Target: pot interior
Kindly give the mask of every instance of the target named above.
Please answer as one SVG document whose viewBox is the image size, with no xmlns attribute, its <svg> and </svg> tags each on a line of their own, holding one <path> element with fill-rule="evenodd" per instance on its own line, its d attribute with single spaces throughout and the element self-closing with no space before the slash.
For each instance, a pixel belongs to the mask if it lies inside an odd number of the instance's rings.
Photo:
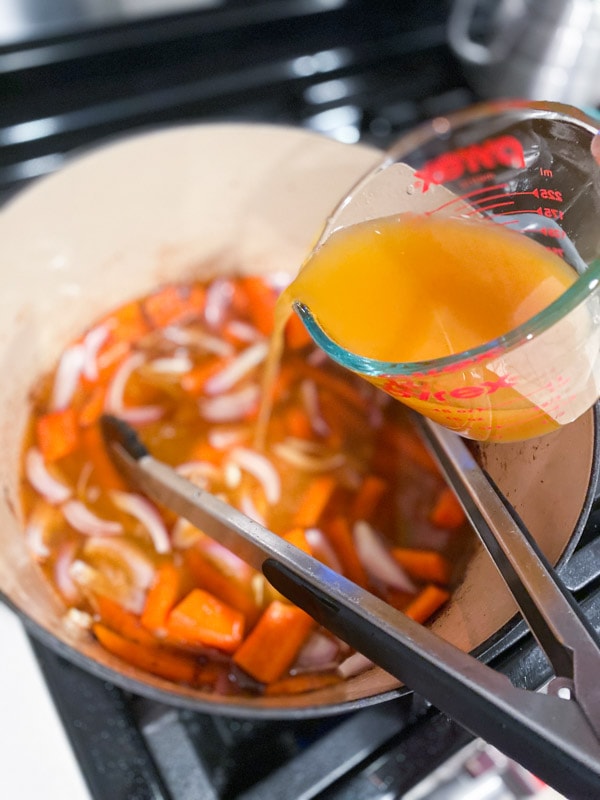
<svg viewBox="0 0 600 800">
<path fill-rule="evenodd" d="M 381 154 L 367 147 L 343 145 L 295 128 L 234 124 L 186 126 L 161 130 L 117 141 L 73 160 L 67 168 L 22 193 L 0 213 L 0 250 L 3 268 L 0 298 L 0 362 L 5 380 L 0 421 L 2 501 L 0 505 L 0 591 L 38 637 L 80 665 L 128 689 L 174 703 L 222 713 L 272 716 L 328 714 L 385 699 L 405 691 L 396 680 L 378 668 L 327 689 L 288 698 L 221 698 L 161 680 L 128 666 L 106 652 L 88 635 L 64 624 L 64 607 L 47 586 L 25 546 L 19 511 L 18 463 L 28 408 L 28 395 L 37 378 L 53 366 L 63 347 L 102 313 L 165 282 L 237 271 L 296 271 L 332 208 L 358 178 L 377 162 Z M 555 564 L 570 545 L 585 513 L 595 461 L 595 428 L 593 411 L 576 422 L 538 441 L 482 447 L 482 457 L 490 474 L 515 507 L 550 560 Z M 488 556 L 477 546 L 451 602 L 432 625 L 440 635 L 464 650 L 476 650 L 512 619 L 517 609 Z"/>
</svg>

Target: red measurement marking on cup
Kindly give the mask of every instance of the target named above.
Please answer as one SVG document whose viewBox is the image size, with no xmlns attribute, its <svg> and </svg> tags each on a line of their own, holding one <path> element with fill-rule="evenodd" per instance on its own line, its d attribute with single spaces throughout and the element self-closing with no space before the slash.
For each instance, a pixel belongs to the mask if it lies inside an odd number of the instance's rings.
<svg viewBox="0 0 600 800">
<path fill-rule="evenodd" d="M 469 201 L 477 202 L 476 197 L 491 191 L 498 191 L 507 188 L 508 184 L 496 184 L 486 187 L 481 187 L 470 192 L 459 195 L 426 213 L 429 215 L 436 214 L 440 211 L 458 203 L 464 202 L 470 206 Z M 485 201 L 499 197 L 507 196 L 502 192 L 499 194 L 485 199 Z"/>
<path fill-rule="evenodd" d="M 549 219 L 560 220 L 564 219 L 564 212 L 559 209 L 548 207 L 539 206 L 538 208 L 523 209 L 512 211 L 499 212 L 505 215 L 531 213 L 540 215 Z"/>
</svg>

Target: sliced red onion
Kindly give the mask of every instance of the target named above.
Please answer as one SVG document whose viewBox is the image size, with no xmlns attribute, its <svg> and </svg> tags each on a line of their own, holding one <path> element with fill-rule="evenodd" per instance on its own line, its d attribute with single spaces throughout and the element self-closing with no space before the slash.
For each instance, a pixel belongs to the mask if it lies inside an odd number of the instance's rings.
<svg viewBox="0 0 600 800">
<path fill-rule="evenodd" d="M 83 342 L 84 356 L 82 371 L 84 376 L 91 381 L 96 381 L 98 377 L 98 370 L 97 357 L 100 349 L 110 334 L 110 327 L 107 325 L 99 325 L 89 331 L 84 338 Z"/>
<path fill-rule="evenodd" d="M 28 549 L 34 558 L 39 561 L 45 560 L 50 554 L 50 550 L 46 542 L 46 535 L 51 522 L 52 509 L 42 503 L 38 503 L 33 510 L 26 523 L 25 530 L 25 538 Z"/>
<path fill-rule="evenodd" d="M 88 536 L 114 536 L 122 533 L 123 529 L 121 524 L 117 521 L 104 519 L 99 517 L 88 509 L 83 503 L 77 500 L 68 500 L 61 508 L 66 521 L 76 530 Z"/>
<path fill-rule="evenodd" d="M 307 363 L 313 366 L 321 366 L 327 361 L 328 357 L 326 353 L 320 348 L 315 348 L 308 354 L 307 359 Z"/>
<path fill-rule="evenodd" d="M 194 526 L 188 521 L 182 518 L 178 518 L 173 526 L 171 534 L 171 541 L 173 548 L 183 550 L 197 543 L 204 535 L 199 529 Z"/>
<path fill-rule="evenodd" d="M 169 326 L 163 330 L 163 336 L 168 340 L 176 344 L 185 346 L 194 347 L 207 352 L 223 357 L 233 356 L 235 349 L 232 344 L 222 339 L 207 333 L 197 328 L 184 328 L 176 326 Z"/>
<path fill-rule="evenodd" d="M 253 574 L 253 568 L 249 566 L 247 562 L 243 560 L 232 551 L 209 536 L 203 535 L 201 538 L 201 549 L 214 561 L 222 567 L 230 576 L 234 576 L 241 580 L 246 580 Z"/>
<path fill-rule="evenodd" d="M 71 578 L 84 593 L 90 591 L 105 594 L 112 598 L 126 609 L 137 614 L 142 613 L 145 603 L 146 591 L 134 586 L 125 588 L 121 586 L 117 587 L 111 580 L 82 560 L 77 559 L 72 562 L 69 572 Z"/>
<path fill-rule="evenodd" d="M 207 488 L 211 481 L 217 480 L 221 477 L 221 473 L 218 467 L 209 462 L 194 460 L 195 461 L 185 462 L 176 467 L 176 472 L 201 488 Z"/>
<path fill-rule="evenodd" d="M 202 400 L 199 404 L 200 414 L 207 420 L 211 422 L 232 422 L 241 420 L 249 413 L 254 412 L 257 408 L 260 396 L 260 387 L 255 384 L 249 384 L 238 391 L 212 398 Z"/>
<path fill-rule="evenodd" d="M 80 609 L 74 607 L 67 610 L 63 617 L 63 622 L 66 627 L 71 629 L 75 634 L 80 633 L 91 629 L 94 621 L 92 615 Z"/>
<path fill-rule="evenodd" d="M 235 386 L 241 380 L 254 370 L 266 357 L 269 348 L 267 342 L 259 342 L 250 346 L 244 350 L 238 355 L 219 372 L 208 379 L 205 384 L 205 390 L 207 394 L 212 395 L 221 394 L 227 392 Z"/>
<path fill-rule="evenodd" d="M 70 574 L 70 569 L 77 550 L 77 544 L 74 542 L 66 542 L 61 545 L 54 563 L 54 576 L 55 582 L 64 599 L 69 603 L 76 603 L 80 597 L 80 593 Z"/>
<path fill-rule="evenodd" d="M 339 647 L 335 640 L 317 631 L 312 634 L 303 646 L 297 658 L 295 667 L 321 669 L 332 664 L 338 655 Z"/>
<path fill-rule="evenodd" d="M 315 382 L 307 379 L 302 381 L 300 388 L 301 395 L 304 406 L 314 431 L 319 436 L 327 436 L 331 431 L 330 427 L 322 415 L 319 400 L 318 389 Z"/>
<path fill-rule="evenodd" d="M 127 382 L 134 371 L 144 363 L 144 357 L 142 353 L 136 352 L 126 357 L 119 366 L 108 386 L 105 403 L 107 412 L 116 412 L 121 411 L 124 406 L 124 401 L 123 397 Z"/>
<path fill-rule="evenodd" d="M 232 462 L 229 462 L 225 464 L 223 472 L 224 482 L 227 488 L 231 490 L 239 487 L 242 480 L 242 471 L 238 465 Z"/>
<path fill-rule="evenodd" d="M 220 278 L 213 281 L 207 288 L 205 310 L 204 314 L 207 324 L 216 328 L 220 326 L 224 318 L 233 297 L 234 291 L 231 281 L 224 278 Z"/>
<path fill-rule="evenodd" d="M 228 450 L 233 447 L 241 444 L 249 438 L 249 431 L 246 429 L 224 429 L 212 428 L 207 435 L 207 441 L 212 448 L 219 450 Z"/>
<path fill-rule="evenodd" d="M 306 539 L 314 556 L 322 560 L 332 569 L 337 572 L 342 573 L 343 569 L 341 564 L 337 555 L 321 530 L 316 528 L 310 528 L 305 531 Z"/>
<path fill-rule="evenodd" d="M 161 516 L 155 506 L 143 496 L 137 494 L 113 490 L 110 494 L 111 499 L 118 508 L 138 520 L 151 537 L 156 552 L 162 554 L 171 551 L 169 535 Z"/>
<path fill-rule="evenodd" d="M 144 363 L 144 356 L 140 353 L 133 353 L 124 359 L 116 371 L 108 386 L 105 401 L 105 410 L 116 415 L 133 424 L 143 424 L 155 421 L 163 415 L 163 409 L 159 406 L 142 406 L 134 407 L 124 405 L 124 394 L 127 383 L 133 372 Z"/>
<path fill-rule="evenodd" d="M 69 404 L 77 388 L 85 360 L 85 351 L 83 345 L 77 344 L 66 349 L 62 354 L 55 375 L 50 404 L 51 409 L 56 411 L 65 409 Z"/>
<path fill-rule="evenodd" d="M 263 574 L 255 571 L 251 579 L 251 585 L 252 595 L 256 606 L 260 608 L 265 604 L 266 580 Z"/>
<path fill-rule="evenodd" d="M 147 406 L 124 407 L 116 412 L 120 418 L 134 425 L 142 425 L 157 421 L 163 416 L 164 411 L 160 406 L 151 405 Z"/>
<path fill-rule="evenodd" d="M 253 520 L 264 526 L 266 522 L 265 518 L 262 513 L 258 510 L 253 500 L 249 494 L 243 493 L 239 502 L 241 511 Z"/>
<path fill-rule="evenodd" d="M 249 448 L 237 447 L 232 450 L 229 456 L 232 462 L 244 471 L 250 473 L 262 486 L 267 502 L 272 505 L 278 503 L 281 497 L 281 481 L 279 473 L 270 461 L 263 455 Z"/>
<path fill-rule="evenodd" d="M 119 559 L 127 570 L 134 586 L 139 589 L 144 590 L 148 589 L 155 579 L 155 568 L 151 559 L 143 553 L 143 551 L 122 537 L 109 539 L 100 537 L 92 537 L 86 541 L 83 552 L 86 558 L 99 558 L 106 557 Z"/>
<path fill-rule="evenodd" d="M 63 503 L 71 496 L 72 492 L 70 487 L 53 477 L 46 466 L 44 459 L 40 451 L 34 447 L 30 447 L 27 452 L 25 458 L 25 474 L 31 486 L 51 504 L 56 505 Z"/>
<path fill-rule="evenodd" d="M 283 442 L 277 443 L 272 447 L 273 451 L 277 456 L 291 465 L 306 472 L 322 472 L 334 470 L 344 465 L 346 458 L 344 454 L 338 453 L 320 456 L 313 455 L 298 447 L 287 439 Z"/>
<path fill-rule="evenodd" d="M 341 677 L 348 678 L 361 674 L 374 666 L 374 663 L 361 653 L 357 652 L 347 658 L 338 666 L 337 670 Z"/>
<path fill-rule="evenodd" d="M 226 333 L 241 342 L 252 343 L 264 339 L 263 334 L 255 327 L 245 322 L 238 320 L 231 320 L 226 327 Z"/>
<path fill-rule="evenodd" d="M 185 355 L 176 355 L 171 357 L 157 358 L 149 362 L 148 366 L 154 373 L 178 375 L 184 374 L 192 369 L 193 364 L 190 358 Z"/>
<path fill-rule="evenodd" d="M 392 556 L 383 542 L 372 526 L 363 520 L 358 520 L 353 527 L 353 537 L 359 559 L 368 574 L 385 585 L 409 593 L 416 593 L 417 588 L 399 564 Z"/>
</svg>

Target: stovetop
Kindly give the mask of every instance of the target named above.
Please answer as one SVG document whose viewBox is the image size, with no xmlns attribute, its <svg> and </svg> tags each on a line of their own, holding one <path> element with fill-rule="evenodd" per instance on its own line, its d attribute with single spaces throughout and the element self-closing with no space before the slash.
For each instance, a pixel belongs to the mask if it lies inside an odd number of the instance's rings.
<svg viewBox="0 0 600 800">
<path fill-rule="evenodd" d="M 130 17 L 107 12 L 108 8 L 134 9 L 143 5 L 132 0 L 104 4 L 95 0 L 72 2 L 73 7 L 105 9 L 94 25 L 89 16 L 61 29 L 42 23 L 43 13 L 31 29 L 30 38 L 0 44 L 0 186 L 6 196 L 31 179 L 58 169 L 68 153 L 108 137 L 158 125 L 201 120 L 251 120 L 304 126 L 350 143 L 360 139 L 384 147 L 403 130 L 427 118 L 467 105 L 473 98 L 446 44 L 446 3 L 435 0 L 371 0 L 233 0 L 188 3 L 178 0 L 170 6 L 180 13 Z"/>
<path fill-rule="evenodd" d="M 212 0 L 155 0 L 146 4 L 130 0 L 111 2 L 60 0 L 52 17 L 43 2 L 14 3 L 7 5 L 15 14 L 0 39 L 0 201 L 8 199 L 31 180 L 56 171 L 72 153 L 107 139 L 160 125 L 194 121 L 255 121 L 302 126 L 345 142 L 364 142 L 385 148 L 396 136 L 426 119 L 451 112 L 476 100 L 446 44 L 447 3 L 436 0 Z M 465 798 L 467 790 L 453 796 L 446 784 L 417 793 L 420 782 L 454 755 L 473 788 L 478 777 L 489 775 L 493 756 L 462 728 L 414 695 L 341 716 L 314 720 L 266 721 L 214 716 L 173 707 L 130 694 L 80 670 L 34 641 L 32 646 L 93 800 L 312 800 L 390 800 L 402 797 Z M 480 655 L 525 688 L 537 688 L 549 675 L 549 667 L 522 625 L 515 628 Z M 600 565 L 599 512 L 594 510 L 581 548 L 566 569 L 564 578 L 600 629 Z M 532 796 L 533 790 L 529 777 L 503 762 L 492 774 L 503 773 L 506 798 Z"/>
</svg>

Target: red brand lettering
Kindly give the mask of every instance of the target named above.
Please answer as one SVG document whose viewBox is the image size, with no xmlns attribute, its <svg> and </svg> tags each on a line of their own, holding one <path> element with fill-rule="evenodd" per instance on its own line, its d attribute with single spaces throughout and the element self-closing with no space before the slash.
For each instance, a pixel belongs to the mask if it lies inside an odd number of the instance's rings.
<svg viewBox="0 0 600 800">
<path fill-rule="evenodd" d="M 429 161 L 415 172 L 415 177 L 422 181 L 422 191 L 425 192 L 433 184 L 455 181 L 467 174 L 475 174 L 485 171 L 492 170 L 499 166 L 518 168 L 525 167 L 525 161 L 523 147 L 515 136 L 506 135 L 458 149 L 450 153 L 445 153 Z"/>
<path fill-rule="evenodd" d="M 463 386 L 451 390 L 449 394 L 453 397 L 460 399 L 467 399 L 477 397 L 485 394 L 485 389 L 480 386 Z"/>
<path fill-rule="evenodd" d="M 411 399 L 424 402 L 435 402 L 442 403 L 447 402 L 450 398 L 459 399 L 471 399 L 485 395 L 492 394 L 503 388 L 511 388 L 514 384 L 514 379 L 509 376 L 501 377 L 493 381 L 485 381 L 477 385 L 465 385 L 447 390 L 432 391 L 422 384 L 413 381 L 407 378 L 396 378 L 389 375 L 382 385 L 383 390 L 394 397 L 401 399 Z"/>
</svg>

